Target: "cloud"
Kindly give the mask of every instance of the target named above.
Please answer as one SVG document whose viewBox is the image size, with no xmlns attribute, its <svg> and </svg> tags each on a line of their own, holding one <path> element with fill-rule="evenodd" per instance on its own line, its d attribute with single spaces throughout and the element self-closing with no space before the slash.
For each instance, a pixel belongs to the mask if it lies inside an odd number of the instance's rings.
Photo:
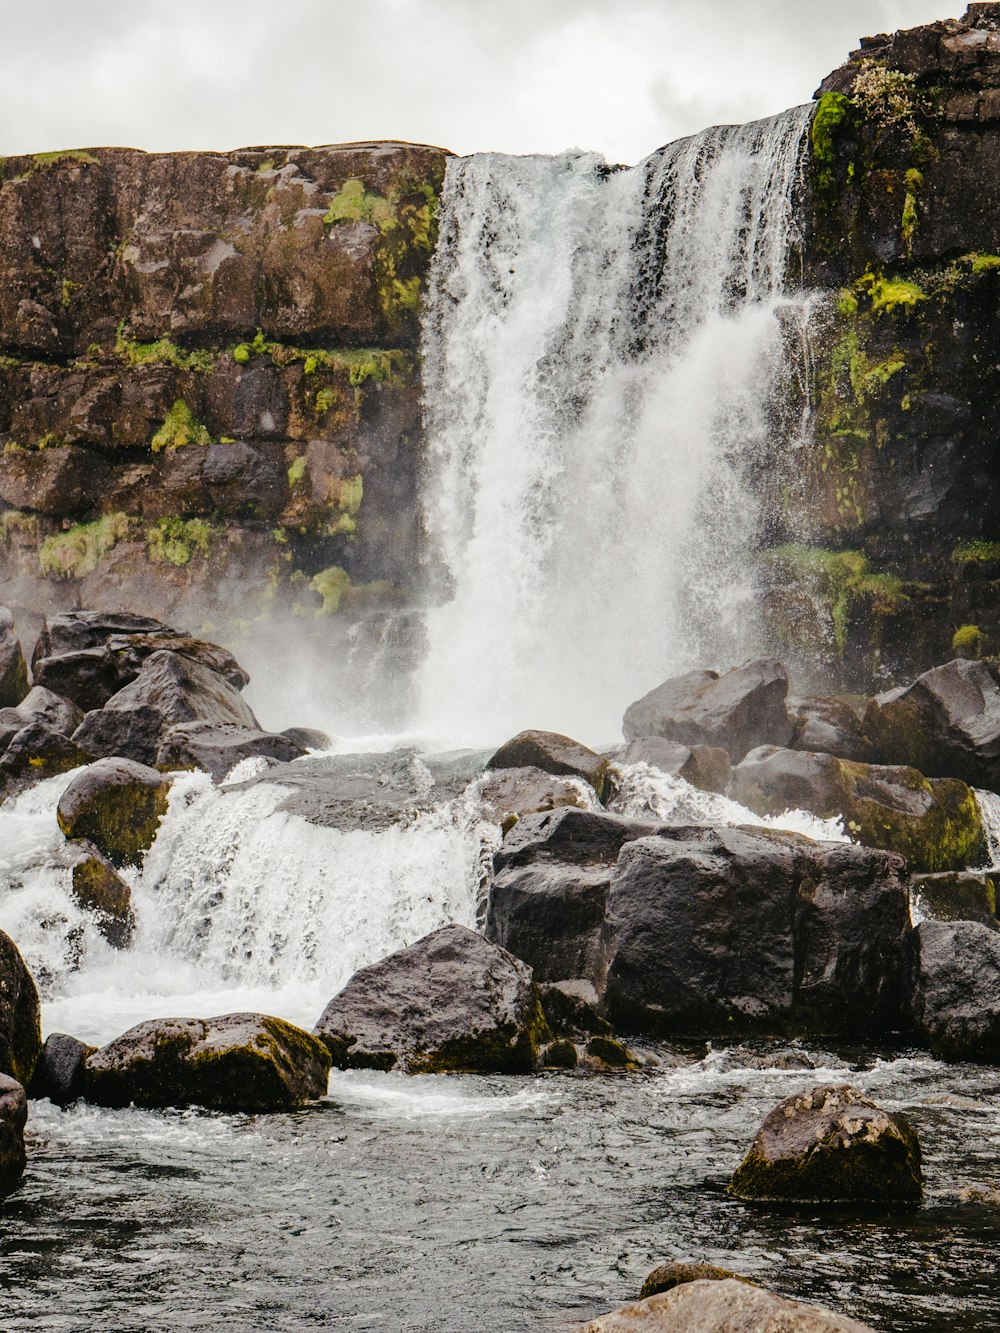
<svg viewBox="0 0 1000 1333">
<path fill-rule="evenodd" d="M 282 0 L 178 0 L 155 10 L 122 0 L 40 0 L 7 13 L 0 95 L 0 154 L 121 143 L 152 149 L 224 149 L 246 144 L 320 142 L 390 137 L 437 143 L 460 151 L 555 152 L 572 145 L 599 150 L 613 160 L 633 162 L 664 142 L 714 123 L 756 118 L 808 99 L 821 78 L 844 59 L 862 32 L 913 25 L 946 15 L 934 0 L 843 0 L 835 8 L 789 0 L 717 0 L 709 9 L 694 0 Z"/>
</svg>

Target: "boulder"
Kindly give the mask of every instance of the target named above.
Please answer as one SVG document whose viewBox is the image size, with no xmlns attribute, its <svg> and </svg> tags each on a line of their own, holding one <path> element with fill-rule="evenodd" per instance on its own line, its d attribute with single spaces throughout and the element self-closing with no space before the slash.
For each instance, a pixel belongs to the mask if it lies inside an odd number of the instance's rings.
<svg viewBox="0 0 1000 1333">
<path fill-rule="evenodd" d="M 0 1073 L 6 1073 L 25 1086 L 29 1082 L 42 1046 L 41 1036 L 39 996 L 34 981 L 15 944 L 4 932 L 0 931 Z"/>
<path fill-rule="evenodd" d="M 627 764 L 646 763 L 672 776 L 680 777 L 696 788 L 717 793 L 725 793 L 731 777 L 731 763 L 728 752 L 720 747 L 695 745 L 691 747 L 655 736 L 645 736 L 630 742 L 620 758 Z"/>
<path fill-rule="evenodd" d="M 515 769 L 532 767 L 550 774 L 582 778 L 592 786 L 603 801 L 608 793 L 608 763 L 607 759 L 568 737 L 545 731 L 529 730 L 521 733 L 504 744 L 488 761 L 486 767 L 491 770 Z"/>
<path fill-rule="evenodd" d="M 325 1095 L 331 1061 L 323 1043 L 307 1032 L 283 1020 L 262 1014 L 236 1013 L 209 1019 L 169 1018 L 142 1022 L 83 1060 L 82 1086 L 87 1100 L 104 1106 L 178 1106 L 194 1104 L 220 1110 L 255 1112 L 288 1111 Z"/>
<path fill-rule="evenodd" d="M 903 861 L 889 854 L 849 844 L 819 843 L 792 834 L 756 829 L 663 826 L 657 834 L 624 843 L 611 876 L 606 923 L 607 979 L 603 998 L 607 1015 L 617 1029 L 669 1037 L 702 1038 L 742 1032 L 876 1034 L 899 1026 L 905 937 L 910 923 Z"/>
<path fill-rule="evenodd" d="M 26 665 L 20 643 L 17 637 L 13 616 L 8 608 L 0 606 L 0 708 L 15 707 L 23 700 L 29 689 Z"/>
<path fill-rule="evenodd" d="M 697 1281 L 724 1281 L 728 1280 L 749 1283 L 750 1279 L 746 1278 L 727 1269 L 706 1263 L 671 1262 L 659 1266 L 650 1273 L 645 1280 L 640 1292 L 640 1299 L 644 1299 L 673 1289 L 686 1283 Z"/>
<path fill-rule="evenodd" d="M 28 1088 L 29 1097 L 33 1100 L 46 1098 L 61 1107 L 68 1105 L 83 1095 L 83 1066 L 85 1059 L 98 1049 L 67 1034 L 54 1033 L 47 1036 Z"/>
<path fill-rule="evenodd" d="M 8 1193 L 16 1187 L 25 1170 L 26 1160 L 24 1133 L 28 1111 L 26 1094 L 21 1084 L 8 1076 L 0 1074 L 0 1195 Z"/>
<path fill-rule="evenodd" d="M 712 671 L 697 671 L 668 680 L 626 709 L 622 730 L 627 741 L 654 735 L 690 746 L 698 745 L 723 747 L 737 763 L 751 750 L 763 744 L 786 745 L 792 733 L 785 703 L 788 690 L 788 675 L 781 663 L 772 657 L 751 661 L 722 675 Z"/>
<path fill-rule="evenodd" d="M 457 924 L 439 928 L 411 946 L 359 971 L 327 1006 L 314 1030 L 328 1045 L 337 1068 L 400 1068 L 411 1074 L 449 1071 L 515 1073 L 531 1072 L 538 1064 L 538 1044 L 544 1033 L 544 1021 L 529 967 L 475 932 Z"/>
<path fill-rule="evenodd" d="M 856 1089 L 849 1086 L 820 1085 L 783 1101 L 766 1116 L 748 1154 L 734 1174 L 728 1190 L 737 1197 L 750 1201 L 827 1203 L 856 1202 L 878 1203 L 919 1202 L 922 1195 L 921 1153 L 918 1138 L 904 1116 L 885 1111 Z"/>
<path fill-rule="evenodd" d="M 578 1333 L 683 1333 L 876 1333 L 871 1327 L 819 1307 L 785 1299 L 739 1279 L 697 1280 L 680 1285 L 669 1291 L 629 1304 L 580 1326 Z"/>
<path fill-rule="evenodd" d="M 614 864 L 624 843 L 655 833 L 660 825 L 592 811 L 584 811 L 563 807 L 550 812 L 525 816 L 508 832 L 494 857 L 494 869 L 498 872 L 509 867 L 523 866 L 538 861 L 571 864 Z"/>
<path fill-rule="evenodd" d="M 55 730 L 41 717 L 37 717 L 19 730 L 9 739 L 0 759 L 0 799 L 11 797 L 44 779 L 73 770 L 88 763 L 91 757 L 61 731 Z"/>
<path fill-rule="evenodd" d="M 289 762 L 305 754 L 305 749 L 286 736 L 231 724 L 196 721 L 173 726 L 162 735 L 156 753 L 156 766 L 163 770 L 193 768 L 208 771 L 216 782 L 221 781 L 237 764 L 250 757 L 265 757 L 282 763 Z"/>
<path fill-rule="evenodd" d="M 942 921 L 977 921 L 997 929 L 997 898 L 996 891 L 997 875 L 991 872 L 966 872 L 911 875 L 910 885 L 915 918 Z"/>
<path fill-rule="evenodd" d="M 604 926 L 613 867 L 607 864 L 587 865 L 538 861 L 500 871 L 490 885 L 485 934 L 490 941 L 530 965 L 536 980 L 548 982 L 570 979 L 587 979 L 598 991 L 603 989 L 606 968 L 604 938 Z"/>
<path fill-rule="evenodd" d="M 792 737 L 788 743 L 790 748 L 803 751 L 828 753 L 843 759 L 869 763 L 873 758 L 872 747 L 863 731 L 864 707 L 860 716 L 855 705 L 842 698 L 814 696 L 789 697 L 787 707 L 792 726 Z"/>
<path fill-rule="evenodd" d="M 957 779 L 928 779 L 911 767 L 867 765 L 841 760 L 830 754 L 802 752 L 765 746 L 752 751 L 734 770 L 728 796 L 760 815 L 775 815 L 789 809 L 803 809 L 822 818 L 842 816 L 847 831 L 862 844 L 899 853 L 917 870 L 936 871 L 960 869 L 983 858 L 986 848 L 981 814 L 973 791 Z"/>
<path fill-rule="evenodd" d="M 930 777 L 957 777 L 973 786 L 1000 789 L 1000 668 L 992 662 L 957 659 L 921 675 L 912 685 L 875 697 L 866 713 L 865 728 L 882 763 L 913 765 Z"/>
<path fill-rule="evenodd" d="M 79 612 L 68 612 L 49 617 L 35 647 L 32 660 L 34 681 L 73 700 L 84 712 L 102 708 L 109 699 L 138 676 L 143 664 L 153 653 L 164 650 L 175 652 L 222 676 L 236 690 L 244 688 L 250 678 L 228 650 L 200 640 L 153 619 L 125 613 Z"/>
<path fill-rule="evenodd" d="M 158 771 L 127 759 L 109 758 L 93 763 L 70 782 L 58 803 L 57 816 L 60 828 L 68 839 L 87 839 L 117 867 L 141 864 L 144 853 L 154 841 L 162 818 L 166 811 L 169 782 Z"/>
<path fill-rule="evenodd" d="M 551 1033 L 558 1037 L 581 1038 L 586 1039 L 594 1035 L 610 1036 L 613 1032 L 611 1026 L 598 1011 L 599 999 L 595 988 L 585 980 L 572 980 L 538 984 L 538 992 L 544 1018 Z"/>
<path fill-rule="evenodd" d="M 73 737 L 74 742 L 94 757 L 121 756 L 149 765 L 155 764 L 161 742 L 173 726 L 193 722 L 232 726 L 258 731 L 258 722 L 236 688 L 217 672 L 188 657 L 162 648 L 145 659 L 135 679 L 108 699 L 103 708 L 89 712 Z"/>
<path fill-rule="evenodd" d="M 135 923 L 130 888 L 96 846 L 85 840 L 73 844 L 74 863 L 72 867 L 71 894 L 80 906 L 94 915 L 99 930 L 113 947 L 125 949 L 130 944 Z"/>
<path fill-rule="evenodd" d="M 52 730 L 69 738 L 82 721 L 84 714 L 72 701 L 42 686 L 35 685 L 16 708 L 0 708 L 0 730 L 12 729 L 17 731 L 34 721 L 43 722 Z"/>
<path fill-rule="evenodd" d="M 913 931 L 909 944 L 909 1003 L 913 1026 L 919 1037 L 939 1059 L 1000 1065 L 1000 932 L 976 921 L 924 921 Z"/>
<path fill-rule="evenodd" d="M 333 742 L 327 733 L 316 729 L 304 727 L 291 727 L 283 730 L 280 734 L 302 750 L 326 751 L 332 748 Z"/>
<path fill-rule="evenodd" d="M 523 816 L 569 806 L 585 809 L 595 800 L 592 792 L 589 800 L 580 787 L 579 780 L 555 776 L 537 767 L 503 769 L 488 773 L 479 783 L 477 790 L 486 817 L 501 825 L 506 830 Z"/>
</svg>

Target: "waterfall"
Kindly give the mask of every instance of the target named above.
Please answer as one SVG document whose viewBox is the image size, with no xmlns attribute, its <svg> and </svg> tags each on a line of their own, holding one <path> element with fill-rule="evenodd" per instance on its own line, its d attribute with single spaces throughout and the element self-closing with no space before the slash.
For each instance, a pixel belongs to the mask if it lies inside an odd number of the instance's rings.
<svg viewBox="0 0 1000 1333">
<path fill-rule="evenodd" d="M 428 734 L 489 744 L 528 726 L 549 727 L 597 744 L 617 736 L 623 707 L 671 673 L 696 665 L 730 665 L 754 645 L 748 561 L 757 522 L 750 475 L 772 428 L 772 399 L 785 374 L 785 282 L 795 236 L 794 207 L 811 108 L 803 107 L 766 121 L 715 129 L 666 147 L 629 171 L 610 168 L 592 154 L 518 158 L 485 153 L 449 163 L 423 330 L 424 389 L 428 455 L 422 490 L 436 604 L 427 617 L 428 649 L 420 676 L 421 725 Z"/>
</svg>

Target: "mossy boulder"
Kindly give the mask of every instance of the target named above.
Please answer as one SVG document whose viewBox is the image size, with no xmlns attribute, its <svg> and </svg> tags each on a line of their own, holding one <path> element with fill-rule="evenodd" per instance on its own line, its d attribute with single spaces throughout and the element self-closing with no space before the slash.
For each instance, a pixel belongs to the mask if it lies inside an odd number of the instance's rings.
<svg viewBox="0 0 1000 1333">
<path fill-rule="evenodd" d="M 410 1074 L 456 1071 L 486 1073 L 527 1073 L 537 1068 L 540 1043 L 548 1034 L 530 968 L 476 932 L 456 924 L 440 928 L 408 947 L 356 973 L 326 1008 L 315 1029 L 331 1051 L 334 1064 L 341 1068 L 399 1068 Z"/>
<path fill-rule="evenodd" d="M 860 844 L 901 854 L 913 869 L 930 872 L 960 869 L 982 860 L 986 847 L 982 818 L 974 793 L 963 781 L 949 778 L 929 779 L 912 767 L 869 765 L 842 760 L 828 754 L 759 747 L 734 769 L 729 796 L 760 815 L 775 815 L 789 809 L 803 809 L 822 818 L 842 817 L 846 831 Z"/>
<path fill-rule="evenodd" d="M 669 1290 L 629 1304 L 580 1326 L 576 1333 L 741 1333 L 829 1333 L 876 1333 L 871 1327 L 823 1308 L 785 1299 L 738 1278 L 686 1281 Z"/>
<path fill-rule="evenodd" d="M 919 1203 L 923 1188 L 920 1146 L 916 1134 L 903 1115 L 886 1112 L 858 1090 L 846 1085 L 821 1085 L 785 1100 L 770 1112 L 762 1124 L 753 1145 L 729 1183 L 730 1194 L 753 1202 L 852 1203 Z"/>
<path fill-rule="evenodd" d="M 1000 932 L 977 921 L 946 922 L 926 920 L 913 931 L 909 941 L 909 1005 L 913 1028 L 922 1042 L 940 1059 L 1000 1065 Z"/>
<path fill-rule="evenodd" d="M 15 707 L 23 700 L 29 689 L 26 665 L 20 643 L 17 637 L 12 613 L 5 607 L 0 607 L 0 708 Z"/>
<path fill-rule="evenodd" d="M 209 1019 L 168 1018 L 141 1023 L 83 1060 L 82 1093 L 92 1103 L 109 1106 L 180 1106 L 193 1104 L 220 1110 L 255 1112 L 288 1111 L 321 1097 L 326 1090 L 331 1059 L 323 1043 L 311 1034 L 283 1020 L 262 1014 L 240 1013 Z"/>
<path fill-rule="evenodd" d="M 486 815 L 500 825 L 506 831 L 519 819 L 527 815 L 569 806 L 586 809 L 594 803 L 594 795 L 572 778 L 557 776 L 536 767 L 520 767 L 488 772 L 480 781 L 476 790 Z"/>
<path fill-rule="evenodd" d="M 487 763 L 487 770 L 515 769 L 532 767 L 550 774 L 581 778 L 592 786 L 600 798 L 604 800 L 607 790 L 608 760 L 574 740 L 561 734 L 535 730 L 520 733 L 500 747 Z"/>
<path fill-rule="evenodd" d="M 116 867 L 141 864 L 144 853 L 152 846 L 167 806 L 169 781 L 154 769 L 123 758 L 107 758 L 93 763 L 70 781 L 56 808 L 59 827 L 68 839 L 88 839 Z"/>
<path fill-rule="evenodd" d="M 728 1280 L 749 1283 L 749 1279 L 722 1267 L 706 1263 L 671 1262 L 659 1266 L 650 1272 L 644 1282 L 640 1292 L 640 1299 L 646 1299 L 652 1296 L 669 1291 L 683 1284 L 696 1281 L 724 1281 Z"/>
<path fill-rule="evenodd" d="M 0 799 L 5 799 L 15 795 L 44 779 L 73 770 L 88 763 L 90 758 L 75 742 L 61 731 L 55 730 L 41 717 L 33 717 L 9 739 L 0 758 Z"/>
<path fill-rule="evenodd" d="M 29 1082 L 42 1047 L 39 997 L 35 983 L 16 945 L 4 932 L 0 931 L 0 1072 L 9 1075 L 25 1085 Z"/>
<path fill-rule="evenodd" d="M 928 918 L 939 921 L 975 921 L 997 927 L 997 875 L 989 872 L 966 871 L 931 874 L 919 874 L 911 876 L 911 893 L 915 906 L 914 915 L 920 919 Z"/>
<path fill-rule="evenodd" d="M 26 1094 L 21 1084 L 8 1076 L 0 1074 L 0 1196 L 15 1189 L 25 1169 L 26 1161 L 24 1134 L 28 1111 Z"/>
<path fill-rule="evenodd" d="M 131 940 L 135 922 L 130 888 L 107 858 L 91 842 L 81 840 L 73 845 L 74 862 L 71 873 L 71 893 L 76 902 L 94 916 L 99 930 L 114 948 L 127 948 Z"/>
</svg>

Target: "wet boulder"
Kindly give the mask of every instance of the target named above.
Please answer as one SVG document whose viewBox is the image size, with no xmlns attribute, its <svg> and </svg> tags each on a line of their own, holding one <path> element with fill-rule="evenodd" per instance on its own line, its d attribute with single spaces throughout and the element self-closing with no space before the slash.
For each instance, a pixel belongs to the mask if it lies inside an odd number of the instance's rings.
<svg viewBox="0 0 1000 1333">
<path fill-rule="evenodd" d="M 790 749 L 831 754 L 840 758 L 860 762 L 870 762 L 873 758 L 872 747 L 863 730 L 864 709 L 870 701 L 861 700 L 861 709 L 852 701 L 835 697 L 803 696 L 789 698 L 787 706 L 792 726 L 792 736 L 788 744 Z"/>
<path fill-rule="evenodd" d="M 454 923 L 431 933 L 413 945 L 357 972 L 326 1008 L 314 1030 L 327 1044 L 337 1068 L 399 1068 L 411 1074 L 451 1071 L 513 1073 L 531 1072 L 538 1064 L 538 1046 L 546 1031 L 530 968 L 477 933 Z"/>
<path fill-rule="evenodd" d="M 621 755 L 621 761 L 628 764 L 645 763 L 671 776 L 680 777 L 694 787 L 710 792 L 725 793 L 731 777 L 731 762 L 728 752 L 720 747 L 696 745 L 690 747 L 655 736 L 644 736 L 630 742 Z"/>
<path fill-rule="evenodd" d="M 588 809 L 597 803 L 595 793 L 578 779 L 560 777 L 533 767 L 503 769 L 488 773 L 479 782 L 476 790 L 486 816 L 507 830 L 519 819 L 527 815 L 543 812 L 566 806 Z"/>
<path fill-rule="evenodd" d="M 628 742 L 643 737 L 660 737 L 689 746 L 717 746 L 725 749 L 735 764 L 751 750 L 763 744 L 786 745 L 793 732 L 786 708 L 788 677 L 784 666 L 773 657 L 751 661 L 722 675 L 712 671 L 696 671 L 668 680 L 626 709 L 622 731 Z"/>
<path fill-rule="evenodd" d="M 71 893 L 76 902 L 93 916 L 102 935 L 114 948 L 127 948 L 131 940 L 135 922 L 130 887 L 96 846 L 84 839 L 72 844 Z"/>
<path fill-rule="evenodd" d="M 283 730 L 280 734 L 302 750 L 324 751 L 332 748 L 333 742 L 327 733 L 317 729 L 305 727 L 291 727 Z"/>
<path fill-rule="evenodd" d="M 857 764 L 828 754 L 803 752 L 764 746 L 753 751 L 734 769 L 729 796 L 759 815 L 775 815 L 789 809 L 802 809 L 823 818 L 842 817 L 847 831 L 864 845 L 893 851 L 905 857 L 915 870 L 938 871 L 963 868 L 982 859 L 986 849 L 981 813 L 973 791 L 957 779 L 928 779 L 911 767 Z"/>
<path fill-rule="evenodd" d="M 748 1154 L 735 1173 L 728 1189 L 736 1197 L 750 1201 L 831 1203 L 850 1202 L 882 1203 L 919 1202 L 922 1195 L 921 1149 L 916 1135 L 904 1116 L 885 1111 L 856 1089 L 849 1086 L 820 1085 L 783 1101 L 766 1116 Z"/>
<path fill-rule="evenodd" d="M 871 1327 L 831 1311 L 783 1298 L 739 1279 L 702 1280 L 683 1283 L 670 1290 L 627 1305 L 580 1326 L 577 1333 L 876 1333 Z"/>
<path fill-rule="evenodd" d="M 487 762 L 487 770 L 514 769 L 532 767 L 557 776 L 579 777 L 591 785 L 602 800 L 607 795 L 608 759 L 568 737 L 545 731 L 529 730 L 521 733 L 504 744 Z"/>
<path fill-rule="evenodd" d="M 1000 667 L 991 662 L 958 659 L 922 674 L 912 685 L 875 697 L 866 714 L 865 728 L 882 763 L 913 765 L 930 777 L 956 777 L 974 786 L 1000 789 Z"/>
<path fill-rule="evenodd" d="M 71 771 L 88 763 L 91 757 L 61 731 L 54 730 L 45 720 L 39 717 L 30 721 L 9 739 L 0 759 L 0 799 L 6 799 L 16 795 L 44 779 Z"/>
<path fill-rule="evenodd" d="M 43 722 L 53 731 L 69 737 L 82 721 L 84 714 L 72 701 L 42 686 L 35 685 L 16 708 L 0 708 L 0 731 L 5 730 L 17 731 L 35 721 Z"/>
<path fill-rule="evenodd" d="M 0 1073 L 5 1073 L 25 1085 L 29 1082 L 42 1046 L 39 996 L 33 979 L 16 945 L 4 932 L 0 931 Z"/>
<path fill-rule="evenodd" d="M 911 894 L 914 905 L 914 918 L 921 920 L 927 918 L 938 921 L 977 921 L 997 929 L 997 874 L 989 872 L 966 871 L 911 875 Z"/>
<path fill-rule="evenodd" d="M 46 1098 L 61 1107 L 68 1105 L 83 1095 L 83 1065 L 87 1057 L 98 1049 L 67 1034 L 53 1032 L 46 1039 L 27 1090 L 31 1100 Z"/>
<path fill-rule="evenodd" d="M 24 1172 L 26 1164 L 24 1133 L 28 1111 L 26 1094 L 20 1082 L 0 1073 L 0 1197 L 15 1188 Z"/>
<path fill-rule="evenodd" d="M 93 763 L 71 781 L 59 801 L 57 811 L 59 827 L 68 839 L 88 839 L 116 867 L 141 864 L 143 856 L 155 839 L 161 819 L 166 812 L 169 782 L 156 770 L 127 759 L 109 758 Z"/>
<path fill-rule="evenodd" d="M 924 921 L 911 934 L 909 953 L 909 1001 L 913 1028 L 937 1058 L 1000 1065 L 1000 932 L 975 921 Z"/>
<path fill-rule="evenodd" d="M 539 982 L 583 978 L 602 989 L 606 967 L 603 933 L 613 867 L 606 864 L 586 865 L 537 862 L 500 871 L 491 881 L 485 930 L 486 938 L 528 964 Z"/>
<path fill-rule="evenodd" d="M 29 689 L 26 665 L 21 646 L 17 637 L 13 616 L 8 608 L 0 606 L 0 708 L 15 707 L 23 700 Z"/>
<path fill-rule="evenodd" d="M 723 1281 L 730 1280 L 747 1283 L 751 1280 L 727 1269 L 706 1263 L 671 1262 L 659 1266 L 650 1272 L 644 1282 L 640 1292 L 640 1299 L 644 1299 L 673 1289 L 686 1283 L 697 1281 Z"/>
<path fill-rule="evenodd" d="M 305 749 L 284 735 L 231 724 L 196 721 L 178 724 L 166 731 L 159 742 L 156 754 L 156 766 L 163 770 L 192 768 L 207 771 L 217 783 L 227 776 L 237 764 L 250 757 L 264 757 L 282 763 L 289 762 L 305 754 Z"/>
<path fill-rule="evenodd" d="M 161 742 L 172 727 L 193 722 L 227 726 L 259 731 L 257 720 L 237 689 L 216 671 L 185 655 L 162 649 L 146 658 L 135 678 L 108 700 L 102 708 L 88 713 L 72 739 L 93 757 L 121 756 L 149 765 L 155 764 Z"/>
<path fill-rule="evenodd" d="M 548 813 L 539 813 L 522 818 L 508 833 L 494 857 L 494 869 L 498 872 L 508 867 L 524 866 L 537 861 L 573 864 L 614 864 L 624 843 L 655 833 L 660 825 L 594 811 L 560 808 Z"/>
<path fill-rule="evenodd" d="M 142 1022 L 83 1060 L 82 1087 L 87 1101 L 111 1107 L 133 1105 L 153 1107 L 195 1105 L 227 1111 L 263 1112 L 292 1110 L 325 1095 L 331 1061 L 325 1046 L 311 1034 L 283 1020 L 262 1014 L 236 1013 L 209 1019 L 169 1018 Z"/>
<path fill-rule="evenodd" d="M 796 835 L 761 829 L 663 826 L 656 834 L 624 843 L 611 876 L 605 927 L 607 972 L 603 1000 L 608 1017 L 617 1029 L 668 1037 L 701 1038 L 740 1033 L 835 1033 L 865 1035 L 892 1030 L 899 1025 L 905 937 L 909 927 L 909 903 L 903 862 L 890 854 L 845 843 L 818 843 Z"/>
</svg>

